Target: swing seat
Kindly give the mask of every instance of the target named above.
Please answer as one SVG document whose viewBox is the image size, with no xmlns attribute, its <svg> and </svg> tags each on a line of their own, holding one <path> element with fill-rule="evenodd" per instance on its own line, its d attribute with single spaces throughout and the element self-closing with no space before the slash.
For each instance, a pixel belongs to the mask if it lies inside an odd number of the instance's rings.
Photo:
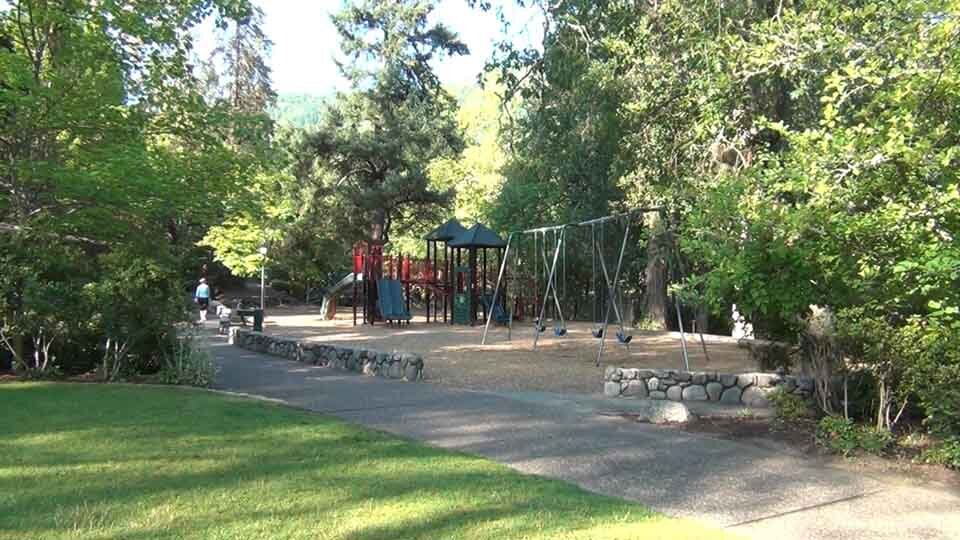
<svg viewBox="0 0 960 540">
<path fill-rule="evenodd" d="M 622 332 L 617 332 L 617 338 L 620 343 L 625 344 L 625 345 L 630 343 L 632 339 L 633 335 L 627 335 Z"/>
<path fill-rule="evenodd" d="M 554 328 L 554 332 L 555 336 L 560 337 L 564 337 L 567 333 L 567 329 L 563 327 L 558 326 Z"/>
<path fill-rule="evenodd" d="M 537 332 L 541 333 L 545 332 L 546 327 L 539 322 L 539 320 L 535 320 L 534 322 L 534 326 Z"/>
<path fill-rule="evenodd" d="M 604 333 L 602 328 L 595 328 L 597 329 L 593 329 L 591 333 L 592 333 L 593 337 L 598 338 L 602 338 Z"/>
</svg>

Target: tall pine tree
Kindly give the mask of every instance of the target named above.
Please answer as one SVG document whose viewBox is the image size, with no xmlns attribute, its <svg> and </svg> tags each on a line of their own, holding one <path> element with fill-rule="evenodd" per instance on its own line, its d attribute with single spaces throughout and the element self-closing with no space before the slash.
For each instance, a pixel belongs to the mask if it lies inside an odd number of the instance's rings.
<svg viewBox="0 0 960 540">
<path fill-rule="evenodd" d="M 467 54 L 468 50 L 455 34 L 441 24 L 428 25 L 427 20 L 433 8 L 433 2 L 415 0 L 387 3 L 365 0 L 346 7 L 332 18 L 340 35 L 345 61 L 340 64 L 341 72 L 352 82 L 353 92 L 339 96 L 328 112 L 327 119 L 318 132 L 307 139 L 302 152 L 302 174 L 321 180 L 320 195 L 334 212 L 342 230 L 354 239 L 382 245 L 388 242 L 391 228 L 396 222 L 415 217 L 411 211 L 415 206 L 416 216 L 427 217 L 430 211 L 449 203 L 449 194 L 432 190 L 428 180 L 427 166 L 433 158 L 456 155 L 464 146 L 455 117 L 456 103 L 442 87 L 431 66 L 431 61 L 448 56 Z"/>
</svg>

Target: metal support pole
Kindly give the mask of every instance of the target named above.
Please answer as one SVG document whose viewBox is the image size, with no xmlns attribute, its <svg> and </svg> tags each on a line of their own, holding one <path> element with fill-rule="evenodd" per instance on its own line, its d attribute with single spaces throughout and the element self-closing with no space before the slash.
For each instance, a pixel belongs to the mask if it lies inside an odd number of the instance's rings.
<svg viewBox="0 0 960 540">
<path fill-rule="evenodd" d="M 689 361 L 684 331 L 680 308 L 679 298 L 675 294 L 675 305 L 678 322 L 679 330 L 681 336 L 681 340 L 684 364 L 686 372 L 690 370 Z"/>
<path fill-rule="evenodd" d="M 624 332 L 623 318 L 620 312 L 618 304 L 616 301 L 614 283 L 610 281 L 610 277 L 605 262 L 604 258 L 601 254 L 600 260 L 600 264 L 606 285 L 607 292 L 607 296 L 606 300 L 608 307 L 612 305 L 613 310 L 618 322 L 621 332 Z"/>
<path fill-rule="evenodd" d="M 265 308 L 265 260 L 261 265 L 260 295 L 260 308 L 262 312 Z"/>
<path fill-rule="evenodd" d="M 565 329 L 565 320 L 559 298 L 558 287 L 557 283 L 558 279 L 558 273 L 554 273 L 552 279 L 548 284 L 548 288 L 552 286 L 552 290 L 554 302 L 554 306 L 556 310 L 556 318 L 560 319 L 561 324 Z M 560 229 L 559 235 L 555 236 L 556 243 L 555 252 L 555 261 L 554 265 L 556 265 L 556 260 L 557 254 L 561 251 L 564 244 L 565 229 Z M 563 270 L 563 265 L 561 265 L 561 270 Z"/>
<path fill-rule="evenodd" d="M 423 270 L 422 277 L 424 281 L 423 294 L 426 316 L 426 322 L 430 323 L 431 301 L 430 283 L 431 279 L 427 270 L 431 268 L 431 242 L 427 240 L 427 253 L 423 265 Z"/>
<path fill-rule="evenodd" d="M 602 356 L 604 351 L 609 323 L 609 318 L 612 305 L 615 304 L 615 297 L 616 293 L 615 289 L 618 285 L 621 268 L 626 246 L 628 241 L 630 230 L 630 222 L 628 219 L 626 226 L 614 278 L 613 289 L 608 287 L 609 302 L 605 314 L 596 365 L 600 367 Z"/>
<path fill-rule="evenodd" d="M 502 260 L 498 276 L 494 294 L 494 300 L 495 302 L 500 291 L 501 285 L 504 275 L 510 249 L 514 236 L 511 232 L 508 237 L 507 243 Z M 485 345 L 487 336 L 489 329 L 491 317 L 488 317 L 485 324 L 481 345 Z M 512 316 L 512 309 L 511 311 L 511 318 Z"/>
<path fill-rule="evenodd" d="M 709 364 L 710 363 L 710 359 L 705 341 L 702 330 L 701 331 L 698 327 L 700 340 L 705 357 L 705 362 Z"/>
<path fill-rule="evenodd" d="M 540 333 L 539 327 L 543 325 L 543 318 L 544 320 L 547 302 L 555 276 L 557 263 L 559 259 L 560 245 L 558 242 L 554 252 L 552 264 L 550 266 L 550 271 L 547 280 L 547 285 L 544 297 L 541 306 L 540 315 L 536 323 L 533 350 L 536 352 Z M 556 293 L 554 290 L 554 300 L 559 307 L 559 302 L 556 297 Z M 560 229 L 562 234 L 563 229 Z M 544 237 L 544 242 L 547 240 Z M 545 248 L 544 253 L 545 256 Z"/>
</svg>

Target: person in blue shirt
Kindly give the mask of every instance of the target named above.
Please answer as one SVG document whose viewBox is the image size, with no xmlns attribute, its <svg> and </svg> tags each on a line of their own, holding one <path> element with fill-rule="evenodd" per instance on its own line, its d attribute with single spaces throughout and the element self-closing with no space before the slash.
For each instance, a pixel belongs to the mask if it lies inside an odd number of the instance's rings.
<svg viewBox="0 0 960 540">
<path fill-rule="evenodd" d="M 200 320 L 205 322 L 209 306 L 210 296 L 210 288 L 207 284 L 205 278 L 201 278 L 195 292 L 195 299 L 200 308 Z"/>
</svg>

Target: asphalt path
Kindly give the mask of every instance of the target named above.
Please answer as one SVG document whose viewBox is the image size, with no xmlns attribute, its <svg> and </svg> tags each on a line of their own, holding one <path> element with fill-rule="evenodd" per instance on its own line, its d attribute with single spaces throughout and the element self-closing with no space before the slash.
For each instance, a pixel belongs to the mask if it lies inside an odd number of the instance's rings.
<svg viewBox="0 0 960 540">
<path fill-rule="evenodd" d="M 732 530 L 748 538 L 807 539 L 960 539 L 960 492 L 945 487 L 919 485 L 896 478 L 875 477 L 832 466 L 828 462 L 763 447 L 660 426 L 631 422 L 620 415 L 629 401 L 574 395 L 492 393 L 448 388 L 434 384 L 393 381 L 308 365 L 243 350 L 216 338 L 209 347 L 219 367 L 215 388 L 266 398 L 441 447 L 487 457 L 519 471 L 568 481 L 591 491 L 636 501 L 666 514 L 690 518 Z"/>
</svg>

